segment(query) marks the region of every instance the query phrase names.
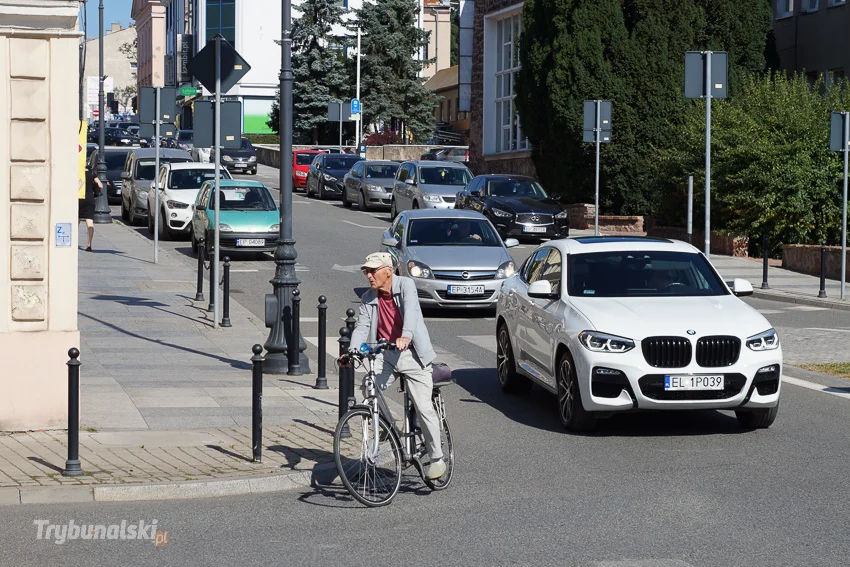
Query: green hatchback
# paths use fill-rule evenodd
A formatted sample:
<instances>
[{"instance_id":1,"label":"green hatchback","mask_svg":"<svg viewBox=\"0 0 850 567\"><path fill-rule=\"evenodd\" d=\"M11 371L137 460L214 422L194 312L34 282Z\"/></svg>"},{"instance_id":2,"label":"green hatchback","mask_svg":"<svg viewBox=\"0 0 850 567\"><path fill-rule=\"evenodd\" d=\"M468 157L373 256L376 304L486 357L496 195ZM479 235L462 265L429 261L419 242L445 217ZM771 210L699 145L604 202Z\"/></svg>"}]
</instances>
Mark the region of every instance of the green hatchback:
<instances>
[{"instance_id":1,"label":"green hatchback","mask_svg":"<svg viewBox=\"0 0 850 567\"><path fill-rule=\"evenodd\" d=\"M260 182L236 180L220 180L219 216L220 234L219 233L220 251L273 251L277 245L279 234L279 210L268 188ZM208 255L213 251L214 229L214 181L207 181L202 185L193 207L191 238L193 251L198 252L199 242L204 241L206 251Z\"/></svg>"}]
</instances>

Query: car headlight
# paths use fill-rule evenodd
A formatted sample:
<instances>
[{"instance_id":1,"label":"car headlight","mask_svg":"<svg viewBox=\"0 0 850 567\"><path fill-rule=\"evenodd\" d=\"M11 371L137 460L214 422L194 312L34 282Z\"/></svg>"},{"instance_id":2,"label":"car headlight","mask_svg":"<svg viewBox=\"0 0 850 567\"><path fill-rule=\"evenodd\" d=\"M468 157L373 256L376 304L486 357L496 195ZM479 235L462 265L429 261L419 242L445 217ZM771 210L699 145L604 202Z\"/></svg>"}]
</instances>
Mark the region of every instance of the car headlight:
<instances>
[{"instance_id":1,"label":"car headlight","mask_svg":"<svg viewBox=\"0 0 850 567\"><path fill-rule=\"evenodd\" d=\"M256 156L250 156L248 160L250 162L255 162L256 160Z\"/></svg>"},{"instance_id":2,"label":"car headlight","mask_svg":"<svg viewBox=\"0 0 850 567\"><path fill-rule=\"evenodd\" d=\"M383 192L383 188L379 186L367 184L366 187L367 191L372 192Z\"/></svg>"},{"instance_id":3,"label":"car headlight","mask_svg":"<svg viewBox=\"0 0 850 567\"><path fill-rule=\"evenodd\" d=\"M295 174L298 177L307 177L307 172L301 171L296 171Z\"/></svg>"},{"instance_id":4,"label":"car headlight","mask_svg":"<svg viewBox=\"0 0 850 567\"><path fill-rule=\"evenodd\" d=\"M497 208L492 208L494 209L491 209L493 214L497 217L505 218L509 218L513 216L513 214L507 211L502 210Z\"/></svg>"},{"instance_id":5,"label":"car headlight","mask_svg":"<svg viewBox=\"0 0 850 567\"><path fill-rule=\"evenodd\" d=\"M593 352L600 352L623 353L633 349L635 345L634 341L630 339L596 331L583 331L578 336L581 343L589 350Z\"/></svg>"},{"instance_id":6,"label":"car headlight","mask_svg":"<svg viewBox=\"0 0 850 567\"><path fill-rule=\"evenodd\" d=\"M562 212L555 214L553 218L561 220L569 218L568 217L568 213L566 211L562 211Z\"/></svg>"},{"instance_id":7,"label":"car headlight","mask_svg":"<svg viewBox=\"0 0 850 567\"><path fill-rule=\"evenodd\" d=\"M747 347L754 351L763 351L776 349L779 345L779 338L774 329L772 327L771 329L750 337L746 341Z\"/></svg>"},{"instance_id":8,"label":"car headlight","mask_svg":"<svg viewBox=\"0 0 850 567\"><path fill-rule=\"evenodd\" d=\"M219 230L222 232L231 232L234 230L230 226L226 224L220 223L219 226Z\"/></svg>"},{"instance_id":9,"label":"car headlight","mask_svg":"<svg viewBox=\"0 0 850 567\"><path fill-rule=\"evenodd\" d=\"M336 180L336 178L328 174L323 174L323 178L328 182L335 182Z\"/></svg>"},{"instance_id":10,"label":"car headlight","mask_svg":"<svg viewBox=\"0 0 850 567\"><path fill-rule=\"evenodd\" d=\"M268 230L269 233L274 233L279 232L279 224L273 224L275 225L271 225Z\"/></svg>"},{"instance_id":11,"label":"car headlight","mask_svg":"<svg viewBox=\"0 0 850 567\"><path fill-rule=\"evenodd\" d=\"M222 161L229 162L233 161L231 157L227 155L222 155L221 157Z\"/></svg>"},{"instance_id":12,"label":"car headlight","mask_svg":"<svg viewBox=\"0 0 850 567\"><path fill-rule=\"evenodd\" d=\"M146 200L148 197L148 192L146 191L139 191L138 194L138 199L142 200Z\"/></svg>"},{"instance_id":13,"label":"car headlight","mask_svg":"<svg viewBox=\"0 0 850 567\"><path fill-rule=\"evenodd\" d=\"M123 143L130 143L131 141L131 140L126 138L122 138L120 141Z\"/></svg>"},{"instance_id":14,"label":"car headlight","mask_svg":"<svg viewBox=\"0 0 850 567\"><path fill-rule=\"evenodd\" d=\"M173 200L167 200L166 203L167 207L171 209L186 209L190 206L186 203L185 203Z\"/></svg>"},{"instance_id":15,"label":"car headlight","mask_svg":"<svg viewBox=\"0 0 850 567\"><path fill-rule=\"evenodd\" d=\"M430 268L426 265L420 262L412 261L408 261L408 271L411 276L415 278L433 279L433 273Z\"/></svg>"},{"instance_id":16,"label":"car headlight","mask_svg":"<svg viewBox=\"0 0 850 567\"><path fill-rule=\"evenodd\" d=\"M438 203L442 201L442 198L438 195L425 194L424 193L423 198L426 202L434 202Z\"/></svg>"},{"instance_id":17,"label":"car headlight","mask_svg":"<svg viewBox=\"0 0 850 567\"><path fill-rule=\"evenodd\" d=\"M496 273L496 279L504 279L509 277L515 273L515 266L513 261L508 261L500 265Z\"/></svg>"}]
</instances>

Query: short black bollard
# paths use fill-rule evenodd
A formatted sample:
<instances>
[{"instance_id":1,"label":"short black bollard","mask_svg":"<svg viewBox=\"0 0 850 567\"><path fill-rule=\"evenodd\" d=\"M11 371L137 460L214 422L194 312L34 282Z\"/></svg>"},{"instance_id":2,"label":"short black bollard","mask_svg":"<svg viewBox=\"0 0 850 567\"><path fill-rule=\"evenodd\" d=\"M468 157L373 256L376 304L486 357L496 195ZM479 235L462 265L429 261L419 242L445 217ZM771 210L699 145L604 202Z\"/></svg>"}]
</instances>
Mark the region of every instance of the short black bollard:
<instances>
[{"instance_id":1,"label":"short black bollard","mask_svg":"<svg viewBox=\"0 0 850 567\"><path fill-rule=\"evenodd\" d=\"M288 343L288 351L287 355L288 361L288 370L287 375L292 376L302 376L299 357L300 329L300 292L297 288L292 291L292 304L291 339Z\"/></svg>"},{"instance_id":2,"label":"short black bollard","mask_svg":"<svg viewBox=\"0 0 850 567\"><path fill-rule=\"evenodd\" d=\"M349 372L351 376L351 388L353 388L354 369L352 365L347 368L339 367L339 415L340 419L348 410L348 392ZM350 346L350 337L351 333L347 326L341 328L339 331L340 336L339 341L339 355L341 357L347 354ZM344 437L350 437L350 431L347 430L347 423L346 428L342 430L341 435Z\"/></svg>"},{"instance_id":3,"label":"short black bollard","mask_svg":"<svg viewBox=\"0 0 850 567\"><path fill-rule=\"evenodd\" d=\"M223 313L222 320L220 324L221 327L230 327L232 326L229 315L230 276L230 266L231 268L230 258L226 256L224 259L224 270L223 274L224 279L223 288Z\"/></svg>"},{"instance_id":4,"label":"short black bollard","mask_svg":"<svg viewBox=\"0 0 850 567\"><path fill-rule=\"evenodd\" d=\"M346 327L353 333L356 326L357 320L355 317L355 310L351 308L346 310L346 320L345 318ZM360 345L354 345L359 348Z\"/></svg>"},{"instance_id":5,"label":"short black bollard","mask_svg":"<svg viewBox=\"0 0 850 567\"><path fill-rule=\"evenodd\" d=\"M79 456L79 368L81 364L78 359L80 353L77 348L71 348L68 353L70 359L67 363L68 369L68 457L65 464L65 468L62 472L63 476L83 476Z\"/></svg>"},{"instance_id":6,"label":"short black bollard","mask_svg":"<svg viewBox=\"0 0 850 567\"><path fill-rule=\"evenodd\" d=\"M204 271L204 246L199 244L198 247L198 255L197 278L197 285L195 301L204 301L203 287Z\"/></svg>"},{"instance_id":7,"label":"short black bollard","mask_svg":"<svg viewBox=\"0 0 850 567\"><path fill-rule=\"evenodd\" d=\"M761 287L763 289L769 289L768 280L768 269L769 247L769 236L765 233L762 238L763 252L763 281Z\"/></svg>"},{"instance_id":8,"label":"short black bollard","mask_svg":"<svg viewBox=\"0 0 850 567\"><path fill-rule=\"evenodd\" d=\"M818 298L826 298L827 296L825 287L826 271L826 242L822 241L821 247L820 270L820 287L818 295Z\"/></svg>"},{"instance_id":9,"label":"short black bollard","mask_svg":"<svg viewBox=\"0 0 850 567\"><path fill-rule=\"evenodd\" d=\"M253 462L262 462L262 407L263 375L263 363L264 359L261 355L263 348L260 344L256 344L251 348L254 355L251 360L253 365L252 374L252 442Z\"/></svg>"},{"instance_id":10,"label":"short black bollard","mask_svg":"<svg viewBox=\"0 0 850 567\"><path fill-rule=\"evenodd\" d=\"M318 299L318 366L316 382L313 389L328 389L326 373L326 359L327 355L326 346L326 336L327 298L321 295Z\"/></svg>"}]
</instances>

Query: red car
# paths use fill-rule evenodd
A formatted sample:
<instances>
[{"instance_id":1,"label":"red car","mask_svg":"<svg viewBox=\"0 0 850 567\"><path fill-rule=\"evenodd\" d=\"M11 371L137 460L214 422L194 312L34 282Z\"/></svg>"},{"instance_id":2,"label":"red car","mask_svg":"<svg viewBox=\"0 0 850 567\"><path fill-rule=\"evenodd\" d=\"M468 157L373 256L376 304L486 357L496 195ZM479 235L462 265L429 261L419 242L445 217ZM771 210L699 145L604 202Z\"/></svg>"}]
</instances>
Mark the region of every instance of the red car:
<instances>
[{"instance_id":1,"label":"red car","mask_svg":"<svg viewBox=\"0 0 850 567\"><path fill-rule=\"evenodd\" d=\"M311 164L317 155L327 152L319 150L295 150L293 153L293 189L306 189L307 175Z\"/></svg>"}]
</instances>

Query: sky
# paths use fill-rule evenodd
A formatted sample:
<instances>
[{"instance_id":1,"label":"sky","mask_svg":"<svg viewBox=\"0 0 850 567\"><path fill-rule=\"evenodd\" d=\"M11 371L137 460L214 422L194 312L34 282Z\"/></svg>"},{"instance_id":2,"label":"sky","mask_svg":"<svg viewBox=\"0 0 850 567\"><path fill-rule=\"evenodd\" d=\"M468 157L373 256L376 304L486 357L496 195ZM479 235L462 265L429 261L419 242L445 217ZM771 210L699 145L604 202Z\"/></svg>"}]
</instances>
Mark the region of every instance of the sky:
<instances>
[{"instance_id":1,"label":"sky","mask_svg":"<svg viewBox=\"0 0 850 567\"><path fill-rule=\"evenodd\" d=\"M109 30L113 22L121 23L122 27L126 27L132 22L130 15L132 0L103 0L104 10L104 31ZM99 0L88 0L86 11L88 21L87 38L98 37L99 25Z\"/></svg>"}]
</instances>

